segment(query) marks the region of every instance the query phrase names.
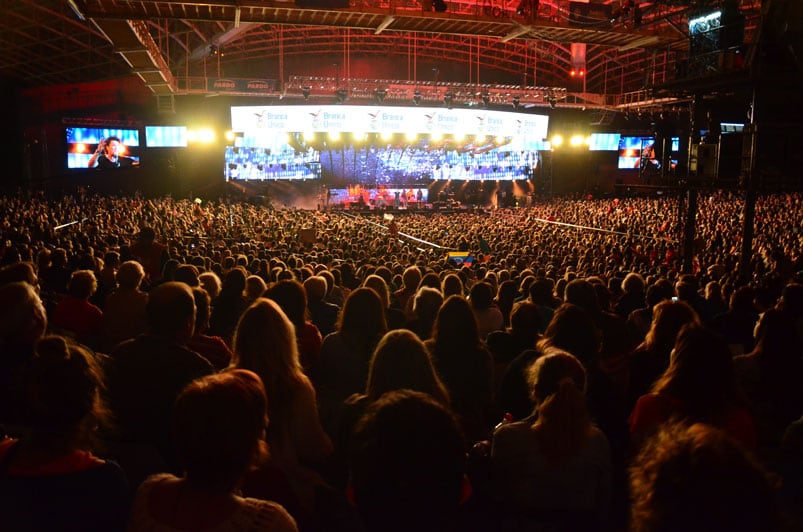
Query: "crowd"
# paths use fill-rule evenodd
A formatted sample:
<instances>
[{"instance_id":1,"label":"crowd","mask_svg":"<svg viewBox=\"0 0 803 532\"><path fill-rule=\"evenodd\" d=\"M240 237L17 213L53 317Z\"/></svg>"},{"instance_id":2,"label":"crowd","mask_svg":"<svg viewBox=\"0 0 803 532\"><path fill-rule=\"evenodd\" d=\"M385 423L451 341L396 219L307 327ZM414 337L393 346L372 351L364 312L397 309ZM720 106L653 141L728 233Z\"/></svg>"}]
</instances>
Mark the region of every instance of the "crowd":
<instances>
[{"instance_id":1,"label":"crowd","mask_svg":"<svg viewBox=\"0 0 803 532\"><path fill-rule=\"evenodd\" d=\"M643 530L796 530L803 526L803 236L803 194L765 195L757 203L753 257L741 257L742 201L732 193L714 192L700 197L693 257L684 257L678 198L547 199L525 208L449 213L415 212L388 219L337 212L266 208L244 201L74 195L53 200L34 193L0 197L0 511L4 530L237 530L316 531ZM446 252L462 251L472 259L457 264Z\"/></svg>"}]
</instances>

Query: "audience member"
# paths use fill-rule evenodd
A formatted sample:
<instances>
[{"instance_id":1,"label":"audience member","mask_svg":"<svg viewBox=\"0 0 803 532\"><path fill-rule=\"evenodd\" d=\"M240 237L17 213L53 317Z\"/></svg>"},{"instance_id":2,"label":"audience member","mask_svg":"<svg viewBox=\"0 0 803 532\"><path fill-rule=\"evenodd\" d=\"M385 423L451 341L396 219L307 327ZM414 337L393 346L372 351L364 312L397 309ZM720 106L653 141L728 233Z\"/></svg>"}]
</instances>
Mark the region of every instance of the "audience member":
<instances>
[{"instance_id":1,"label":"audience member","mask_svg":"<svg viewBox=\"0 0 803 532\"><path fill-rule=\"evenodd\" d=\"M246 271L241 267L234 267L225 276L220 293L213 303L213 308L210 319L210 330L213 335L222 337L227 344L231 345L232 337L238 320L249 304L245 295L246 283Z\"/></svg>"},{"instance_id":2,"label":"audience member","mask_svg":"<svg viewBox=\"0 0 803 532\"><path fill-rule=\"evenodd\" d=\"M339 317L340 309L337 305L325 301L327 286L326 280L321 276L312 276L304 281L303 286L307 295L311 321L317 327L324 338L329 334L336 330Z\"/></svg>"},{"instance_id":3,"label":"audience member","mask_svg":"<svg viewBox=\"0 0 803 532\"><path fill-rule=\"evenodd\" d=\"M449 392L453 408L468 442L478 441L488 436L492 421L493 363L491 355L484 345L479 335L476 319L468 302L461 296L453 295L445 300L438 314L434 325L432 338L426 344L434 365Z\"/></svg>"},{"instance_id":4,"label":"audience member","mask_svg":"<svg viewBox=\"0 0 803 532\"><path fill-rule=\"evenodd\" d=\"M471 493L467 478L462 435L454 418L444 406L427 394L406 390L387 393L371 405L355 429L350 457L350 486L348 492L364 521L366 532L406 532L412 530L424 532L448 532L454 526L460 504Z\"/></svg>"},{"instance_id":5,"label":"audience member","mask_svg":"<svg viewBox=\"0 0 803 532\"><path fill-rule=\"evenodd\" d=\"M25 282L13 282L0 286L0 425L4 425L7 431L17 432L13 428L23 428L30 424L26 410L26 385L28 372L34 356L36 342L43 337L47 329L47 314L38 294L33 286Z\"/></svg>"},{"instance_id":6,"label":"audience member","mask_svg":"<svg viewBox=\"0 0 803 532\"><path fill-rule=\"evenodd\" d=\"M444 300L442 295L439 289L428 287L421 287L415 295L413 302L413 312L414 318L406 324L406 328L412 331L423 341L429 340L432 335L432 330L439 310Z\"/></svg>"},{"instance_id":7,"label":"audience member","mask_svg":"<svg viewBox=\"0 0 803 532\"><path fill-rule=\"evenodd\" d=\"M141 228L137 240L130 248L131 257L143 266L145 273L144 285L148 286L152 285L161 279L166 277L162 274L166 264L170 258L168 254L167 247L163 244L156 241L156 231L151 227L146 226Z\"/></svg>"},{"instance_id":8,"label":"audience member","mask_svg":"<svg viewBox=\"0 0 803 532\"><path fill-rule=\"evenodd\" d=\"M767 472L747 453L743 447L722 430L706 424L699 423L694 425L672 424L666 426L645 444L632 466L630 476L630 490L633 498L630 528L633 532L671 532L675 531L704 532L712 530L724 530L742 532L771 532L779 530L779 521L774 484Z\"/></svg>"},{"instance_id":9,"label":"audience member","mask_svg":"<svg viewBox=\"0 0 803 532\"><path fill-rule=\"evenodd\" d=\"M299 465L320 463L332 452L332 443L321 427L317 411L315 390L301 368L294 327L277 303L267 298L260 298L248 308L239 321L234 337L232 366L253 371L261 378L266 391L269 403L268 409L272 422L266 433L266 439L272 450L272 456L280 464L286 466L289 474Z\"/></svg>"},{"instance_id":10,"label":"audience member","mask_svg":"<svg viewBox=\"0 0 803 532\"><path fill-rule=\"evenodd\" d=\"M383 302L384 306L388 330L402 329L407 322L405 314L402 310L391 306L390 292L386 282L383 278L377 275L370 275L365 278L363 286L373 289ZM413 304L413 315L415 313Z\"/></svg>"},{"instance_id":11,"label":"audience member","mask_svg":"<svg viewBox=\"0 0 803 532\"><path fill-rule=\"evenodd\" d=\"M294 280L284 280L272 285L264 295L277 303L294 326L298 346L301 366L307 374L317 362L322 343L322 336L315 324L310 321L306 292L303 285L299 282Z\"/></svg>"},{"instance_id":12,"label":"audience member","mask_svg":"<svg viewBox=\"0 0 803 532\"><path fill-rule=\"evenodd\" d=\"M688 423L706 423L720 428L749 449L756 448L756 431L753 417L746 406L735 381L732 358L724 341L712 331L693 322L681 328L672 352L669 367L655 383L651 392L639 398L630 417L631 440L637 450L644 440L674 418L681 419Z\"/></svg>"},{"instance_id":13,"label":"audience member","mask_svg":"<svg viewBox=\"0 0 803 532\"><path fill-rule=\"evenodd\" d=\"M347 399L339 419L335 440L336 459L335 467L341 467L345 475L346 460L354 427L367 408L384 394L391 391L406 389L426 393L448 408L450 403L448 392L435 371L425 345L415 334L408 330L398 329L387 333L378 344L371 359L365 393L354 394ZM344 484L345 477L332 479L337 485Z\"/></svg>"},{"instance_id":14,"label":"audience member","mask_svg":"<svg viewBox=\"0 0 803 532\"><path fill-rule=\"evenodd\" d=\"M746 395L758 427L760 443L771 448L777 448L787 426L803 414L803 342L798 334L793 318L788 311L775 308L764 312L756 327L756 338L755 347L751 353L734 357L734 371L739 382Z\"/></svg>"},{"instance_id":15,"label":"audience member","mask_svg":"<svg viewBox=\"0 0 803 532\"><path fill-rule=\"evenodd\" d=\"M130 532L161 530L266 530L278 532L297 531L296 523L283 507L273 502L241 497L237 491L246 471L265 457L267 450L262 439L266 426L270 426L265 391L258 376L244 369L200 378L188 385L177 398L172 416L172 424L178 457L183 473L181 477L165 473L149 477L137 491L128 528Z\"/></svg>"},{"instance_id":16,"label":"audience member","mask_svg":"<svg viewBox=\"0 0 803 532\"><path fill-rule=\"evenodd\" d=\"M97 288L97 281L94 273L90 270L77 270L71 274L67 289L67 294L56 306L50 320L51 326L60 332L75 338L79 342L92 347L99 347L103 326L103 312L88 300L95 292Z\"/></svg>"},{"instance_id":17,"label":"audience member","mask_svg":"<svg viewBox=\"0 0 803 532\"><path fill-rule=\"evenodd\" d=\"M644 341L632 353L629 361L628 408L632 410L638 398L649 392L655 382L666 370L670 364L671 352L674 347L676 338L682 327L689 323L701 324L695 312L687 303L680 301L664 301L655 305L651 326Z\"/></svg>"},{"instance_id":18,"label":"audience member","mask_svg":"<svg viewBox=\"0 0 803 532\"><path fill-rule=\"evenodd\" d=\"M104 385L102 371L92 356L84 348L68 344L64 338L52 336L39 340L30 368L26 397L32 431L27 438L0 440L0 528L7 530L73 530L106 532L125 530L129 503L128 483L122 470L116 463L98 458L90 452L97 440L97 428L109 420L103 400Z\"/></svg>"},{"instance_id":19,"label":"audience member","mask_svg":"<svg viewBox=\"0 0 803 532\"><path fill-rule=\"evenodd\" d=\"M175 454L170 438L170 417L174 401L183 388L194 379L210 374L215 370L205 358L185 346L193 335L195 323L195 304L191 289L183 283L170 282L159 285L150 292L146 308L148 331L118 345L112 353L112 362L108 377L110 404L117 423L119 433L116 438L121 445L133 444L148 451L157 451L152 466L156 467L157 456L171 467L176 467ZM133 485L140 478L131 478Z\"/></svg>"},{"instance_id":20,"label":"audience member","mask_svg":"<svg viewBox=\"0 0 803 532\"><path fill-rule=\"evenodd\" d=\"M493 298L494 294L492 285L484 281L475 283L471 288L468 300L477 321L477 325L480 338L484 341L491 332L504 329L504 319L500 310L494 303Z\"/></svg>"},{"instance_id":21,"label":"audience member","mask_svg":"<svg viewBox=\"0 0 803 532\"><path fill-rule=\"evenodd\" d=\"M496 494L506 519L517 524L506 523L510 530L531 529L538 523L555 527L561 530L603 530L609 512L612 476L611 452L606 437L592 422L585 404L585 371L581 363L569 353L549 348L533 365L530 371L531 392L537 407L532 418L502 425L494 432L492 454L496 480Z\"/></svg>"},{"instance_id":22,"label":"audience member","mask_svg":"<svg viewBox=\"0 0 803 532\"><path fill-rule=\"evenodd\" d=\"M145 331L147 327L146 316L146 307L149 295L139 289L145 273L141 265L135 261L127 261L120 265L117 275L118 286L107 298L104 304L103 320L107 346L112 348L122 341L130 339Z\"/></svg>"},{"instance_id":23,"label":"audience member","mask_svg":"<svg viewBox=\"0 0 803 532\"><path fill-rule=\"evenodd\" d=\"M329 433L333 431L343 403L348 397L365 389L370 358L378 342L387 331L383 305L380 298L372 289L363 287L351 292L347 298L340 317L337 331L325 337L321 350L317 366L313 368L312 375L317 391L322 420Z\"/></svg>"},{"instance_id":24,"label":"audience member","mask_svg":"<svg viewBox=\"0 0 803 532\"><path fill-rule=\"evenodd\" d=\"M232 358L232 353L228 346L221 337L208 335L211 306L210 296L204 289L196 286L192 288L196 311L195 329L192 336L187 342L187 346L190 350L194 351L210 362L217 372L228 367Z\"/></svg>"}]
</instances>

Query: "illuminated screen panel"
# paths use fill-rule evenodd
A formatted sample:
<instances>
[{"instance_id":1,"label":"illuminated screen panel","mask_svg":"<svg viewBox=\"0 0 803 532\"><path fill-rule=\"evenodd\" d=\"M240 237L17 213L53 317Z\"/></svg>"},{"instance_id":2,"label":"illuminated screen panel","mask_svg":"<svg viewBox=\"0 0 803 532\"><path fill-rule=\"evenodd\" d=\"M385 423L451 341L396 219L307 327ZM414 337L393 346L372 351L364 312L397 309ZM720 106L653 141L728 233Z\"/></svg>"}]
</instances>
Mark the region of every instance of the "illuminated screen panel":
<instances>
[{"instance_id":1,"label":"illuminated screen panel","mask_svg":"<svg viewBox=\"0 0 803 532\"><path fill-rule=\"evenodd\" d=\"M538 163L538 150L542 148L548 125L548 116L481 110L351 106L282 106L260 107L232 107L232 128L236 136L235 145L227 149L225 170L227 179L290 179L323 177L335 183L360 183L385 186L416 185L433 180L511 180L528 178Z\"/></svg>"},{"instance_id":2,"label":"illuminated screen panel","mask_svg":"<svg viewBox=\"0 0 803 532\"><path fill-rule=\"evenodd\" d=\"M721 125L721 134L742 133L744 130L744 123L730 123L722 122Z\"/></svg>"},{"instance_id":3,"label":"illuminated screen panel","mask_svg":"<svg viewBox=\"0 0 803 532\"><path fill-rule=\"evenodd\" d=\"M188 143L187 134L187 128L183 126L146 126L145 130L146 144L148 148L177 147L187 147Z\"/></svg>"},{"instance_id":4,"label":"illuminated screen panel","mask_svg":"<svg viewBox=\"0 0 803 532\"><path fill-rule=\"evenodd\" d=\"M618 169L639 169L642 165L644 159L651 161L656 160L654 147L655 139L652 137L631 137L621 136L619 144L619 148Z\"/></svg>"},{"instance_id":5,"label":"illuminated screen panel","mask_svg":"<svg viewBox=\"0 0 803 532\"><path fill-rule=\"evenodd\" d=\"M589 151L617 151L619 148L620 134L616 133L595 133L590 135Z\"/></svg>"},{"instance_id":6,"label":"illuminated screen panel","mask_svg":"<svg viewBox=\"0 0 803 532\"><path fill-rule=\"evenodd\" d=\"M139 131L135 129L101 128L68 127L65 132L67 147L67 168L74 169L96 168L101 169L112 169L138 166L140 162L139 149ZM104 158L94 157L101 142L106 143L108 156Z\"/></svg>"}]
</instances>

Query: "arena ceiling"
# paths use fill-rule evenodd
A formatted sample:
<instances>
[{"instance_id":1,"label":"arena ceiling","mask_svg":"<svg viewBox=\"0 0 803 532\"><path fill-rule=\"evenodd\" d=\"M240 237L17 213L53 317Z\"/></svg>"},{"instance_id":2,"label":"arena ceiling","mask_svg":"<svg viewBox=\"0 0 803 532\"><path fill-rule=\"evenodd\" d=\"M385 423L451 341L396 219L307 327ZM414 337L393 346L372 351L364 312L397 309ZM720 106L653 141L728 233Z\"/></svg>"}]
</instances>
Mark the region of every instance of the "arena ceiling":
<instances>
[{"instance_id":1,"label":"arena ceiling","mask_svg":"<svg viewBox=\"0 0 803 532\"><path fill-rule=\"evenodd\" d=\"M688 49L688 16L716 3L706 0L637 0L628 2L623 0L592 1L587 13L572 12L569 0L445 0L445 11L424 10L433 0L220 0L203 2L147 0L16 0L3 3L0 25L0 74L27 88L102 80L135 74L156 93L180 94L192 89L192 79L214 77L276 79L280 91L295 75L347 78L371 77L353 66L365 58L386 66L382 77L419 82L507 83L525 86L565 87L572 82L575 90L599 94L619 94L669 82L676 76L676 62L684 60ZM753 43L759 28L761 0L740 0L740 8L746 19L745 44ZM573 44L585 44L585 76L580 86L570 73L577 64L578 50Z\"/></svg>"}]
</instances>

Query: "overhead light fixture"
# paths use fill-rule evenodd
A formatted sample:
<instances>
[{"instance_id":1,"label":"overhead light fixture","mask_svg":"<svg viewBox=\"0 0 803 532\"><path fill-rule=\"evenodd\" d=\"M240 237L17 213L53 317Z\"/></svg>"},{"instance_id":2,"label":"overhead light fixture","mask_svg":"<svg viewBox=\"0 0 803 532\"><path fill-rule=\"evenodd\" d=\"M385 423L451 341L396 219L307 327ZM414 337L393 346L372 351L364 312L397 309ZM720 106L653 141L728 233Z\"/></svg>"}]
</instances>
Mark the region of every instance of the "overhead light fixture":
<instances>
[{"instance_id":1,"label":"overhead light fixture","mask_svg":"<svg viewBox=\"0 0 803 532\"><path fill-rule=\"evenodd\" d=\"M501 42L505 43L513 39L515 39L527 34L533 29L529 26L520 26L510 32L501 39Z\"/></svg>"},{"instance_id":2,"label":"overhead light fixture","mask_svg":"<svg viewBox=\"0 0 803 532\"><path fill-rule=\"evenodd\" d=\"M377 35L386 29L395 21L395 17L391 15L387 15L382 21L376 29L375 28L374 34Z\"/></svg>"}]
</instances>

